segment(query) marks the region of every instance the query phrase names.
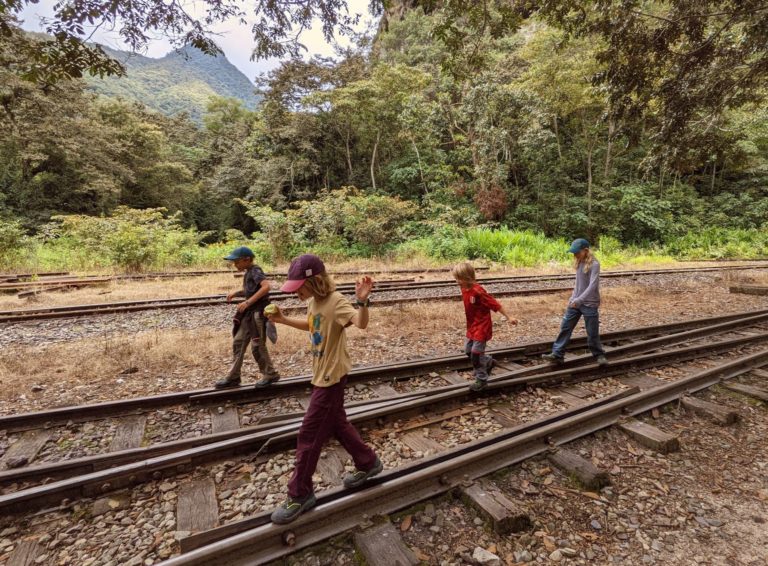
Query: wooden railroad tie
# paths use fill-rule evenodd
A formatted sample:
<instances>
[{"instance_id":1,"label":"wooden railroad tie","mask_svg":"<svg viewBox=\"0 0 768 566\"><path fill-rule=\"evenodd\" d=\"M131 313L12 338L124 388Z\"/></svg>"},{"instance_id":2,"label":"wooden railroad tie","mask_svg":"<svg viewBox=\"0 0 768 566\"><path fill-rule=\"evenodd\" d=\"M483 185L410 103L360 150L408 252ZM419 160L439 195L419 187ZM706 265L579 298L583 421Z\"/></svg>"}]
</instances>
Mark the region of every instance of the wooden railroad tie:
<instances>
[{"instance_id":1,"label":"wooden railroad tie","mask_svg":"<svg viewBox=\"0 0 768 566\"><path fill-rule=\"evenodd\" d=\"M25 466L32 463L40 450L50 438L52 435L52 431L45 429L37 429L24 432L18 440L10 446L0 460L0 470Z\"/></svg>"},{"instance_id":2,"label":"wooden railroad tie","mask_svg":"<svg viewBox=\"0 0 768 566\"><path fill-rule=\"evenodd\" d=\"M177 514L177 530L191 533L211 529L218 526L218 504L213 480L209 478L190 481L180 486L178 495Z\"/></svg>"},{"instance_id":3,"label":"wooden railroad tie","mask_svg":"<svg viewBox=\"0 0 768 566\"><path fill-rule=\"evenodd\" d=\"M690 396L686 396L681 399L682 404L685 409L708 418L721 425L727 425L735 423L739 420L739 416L737 412L727 407L714 403L706 401Z\"/></svg>"},{"instance_id":4,"label":"wooden railroad tie","mask_svg":"<svg viewBox=\"0 0 768 566\"><path fill-rule=\"evenodd\" d=\"M680 445L679 438L641 421L632 419L618 425L621 430L634 439L640 444L663 454L680 451Z\"/></svg>"},{"instance_id":5,"label":"wooden railroad tie","mask_svg":"<svg viewBox=\"0 0 768 566\"><path fill-rule=\"evenodd\" d=\"M740 383L723 383L722 386L729 390L749 396L764 402L768 402L768 390Z\"/></svg>"},{"instance_id":6,"label":"wooden railroad tie","mask_svg":"<svg viewBox=\"0 0 768 566\"><path fill-rule=\"evenodd\" d=\"M729 287L729 293L735 293L757 295L768 295L768 286L756 285L738 285Z\"/></svg>"},{"instance_id":7,"label":"wooden railroad tie","mask_svg":"<svg viewBox=\"0 0 768 566\"><path fill-rule=\"evenodd\" d=\"M19 542L11 554L6 566L31 566L36 564L35 560L44 550L42 546L36 540L26 539Z\"/></svg>"},{"instance_id":8,"label":"wooden railroad tie","mask_svg":"<svg viewBox=\"0 0 768 566\"><path fill-rule=\"evenodd\" d=\"M399 532L388 520L387 522L377 525L355 534L354 541L356 548L364 558L367 566L414 566L420 563L413 552L404 542Z\"/></svg>"},{"instance_id":9,"label":"wooden railroad tie","mask_svg":"<svg viewBox=\"0 0 768 566\"><path fill-rule=\"evenodd\" d=\"M490 521L495 532L502 534L513 532L518 532L529 529L532 523L528 512L505 496L494 484L488 482L484 485L476 483L462 489L462 498L465 502L473 507Z\"/></svg>"},{"instance_id":10,"label":"wooden railroad tie","mask_svg":"<svg viewBox=\"0 0 768 566\"><path fill-rule=\"evenodd\" d=\"M548 455L548 460L555 466L565 472L575 477L584 488L594 491L611 484L608 473L599 469L591 462L572 451L561 448Z\"/></svg>"}]
</instances>

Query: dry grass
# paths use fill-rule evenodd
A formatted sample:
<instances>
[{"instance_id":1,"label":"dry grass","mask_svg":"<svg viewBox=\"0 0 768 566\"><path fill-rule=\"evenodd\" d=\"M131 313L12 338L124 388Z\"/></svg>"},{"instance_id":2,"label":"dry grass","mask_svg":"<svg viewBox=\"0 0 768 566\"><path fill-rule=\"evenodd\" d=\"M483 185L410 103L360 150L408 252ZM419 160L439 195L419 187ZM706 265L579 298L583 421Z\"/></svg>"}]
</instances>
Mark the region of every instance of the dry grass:
<instances>
[{"instance_id":1,"label":"dry grass","mask_svg":"<svg viewBox=\"0 0 768 566\"><path fill-rule=\"evenodd\" d=\"M125 301L224 294L238 289L241 281L234 277L234 270L231 274L225 273L202 276L165 279L130 281L114 281L105 286L86 288L62 292L51 292L25 299L18 299L15 294L0 294L0 310L15 310L31 308L86 304L94 304ZM379 280L414 278L420 281L449 278L448 273L397 274L388 274L384 272L399 269L413 268L422 269L432 267L416 261L412 264L404 263L395 265L382 262L368 262L360 260L355 262L346 262L333 265L334 270L366 270L377 275ZM553 264L534 268L511 268L504 266L494 265L490 271L481 272L480 277L537 275L557 273L564 274L571 273L571 269L558 264ZM722 275L726 283L751 277L746 273L726 273ZM674 268L695 267L713 267L712 263L701 262L677 263ZM658 265L632 265L631 270L658 269ZM351 281L354 277L341 275L335 278L340 282ZM275 271L284 271L287 266L281 266Z\"/></svg>"},{"instance_id":2,"label":"dry grass","mask_svg":"<svg viewBox=\"0 0 768 566\"><path fill-rule=\"evenodd\" d=\"M228 369L231 336L227 328L207 329L152 331L130 335L114 333L100 339L60 343L44 347L6 348L0 355L0 412L8 413L45 407L208 387ZM464 311L458 302L436 302L377 308L372 311L371 322L366 332L353 328L347 332L353 363L359 365L458 352L461 346L465 327ZM674 320L733 312L768 306L768 298L743 295L729 295L725 285L698 286L692 282L668 291L638 286L604 288L601 320L604 331L669 322ZM553 338L557 332L568 292L556 295L501 299L511 316L520 320L517 326L496 322L492 346ZM285 376L307 373L312 365L305 333L281 326L278 344L270 347L275 365ZM243 372L245 382L255 379L258 371L249 354ZM30 392L33 385L44 386L43 392ZM135 367L134 373L120 373Z\"/></svg>"}]
</instances>

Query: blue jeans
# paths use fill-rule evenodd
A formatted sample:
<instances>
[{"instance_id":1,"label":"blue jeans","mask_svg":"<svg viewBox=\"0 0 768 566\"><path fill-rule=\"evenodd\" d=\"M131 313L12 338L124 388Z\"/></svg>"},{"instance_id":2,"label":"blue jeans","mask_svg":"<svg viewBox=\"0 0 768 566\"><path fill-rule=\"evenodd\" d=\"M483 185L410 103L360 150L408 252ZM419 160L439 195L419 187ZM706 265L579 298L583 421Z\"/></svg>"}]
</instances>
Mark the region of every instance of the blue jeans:
<instances>
[{"instance_id":1,"label":"blue jeans","mask_svg":"<svg viewBox=\"0 0 768 566\"><path fill-rule=\"evenodd\" d=\"M567 346L570 341L572 333L582 315L583 315L588 338L588 346L593 356L597 357L605 354L599 338L599 313L597 307L580 306L575 308L569 306L566 310L561 323L560 331L552 347L552 353L559 358L563 358Z\"/></svg>"}]
</instances>

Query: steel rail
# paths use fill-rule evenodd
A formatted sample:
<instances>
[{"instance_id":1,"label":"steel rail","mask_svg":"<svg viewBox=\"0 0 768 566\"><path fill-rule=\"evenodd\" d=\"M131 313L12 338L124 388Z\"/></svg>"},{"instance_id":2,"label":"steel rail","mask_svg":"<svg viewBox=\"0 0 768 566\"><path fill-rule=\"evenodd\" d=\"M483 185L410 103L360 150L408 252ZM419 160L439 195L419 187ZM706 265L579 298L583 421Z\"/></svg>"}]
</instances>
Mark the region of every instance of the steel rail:
<instances>
[{"instance_id":1,"label":"steel rail","mask_svg":"<svg viewBox=\"0 0 768 566\"><path fill-rule=\"evenodd\" d=\"M43 477L66 477L169 453L254 434L263 433L267 439L288 424L299 424L304 412L286 415L236 430L185 439L117 452L104 453L41 465L0 472L0 485ZM617 367L615 356L623 356L635 353L653 351L660 347L671 345L768 320L768 313L746 319L731 321L612 348L609 353ZM532 385L540 382L530 376L545 374L544 381L549 383L554 379L569 378L573 376L571 369L581 367L593 362L592 356L588 354L575 358L557 369L547 364L505 372L494 376L490 381L492 385L489 390L514 384ZM362 412L357 408L364 407L373 410L370 406L381 402L403 402L434 397L443 394L449 394L448 399L453 399L453 395L466 389L468 385L454 384L423 391L415 391L377 399L353 402L346 405L357 413ZM692 351L699 353L695 345ZM646 362L648 358L642 358L641 362ZM623 371L621 366L615 370Z\"/></svg>"},{"instance_id":2,"label":"steel rail","mask_svg":"<svg viewBox=\"0 0 768 566\"><path fill-rule=\"evenodd\" d=\"M97 304L4 311L0 311L0 323L5 323L108 314L149 310L183 308L201 306L211 306L225 303L225 295L207 295L209 296L185 297ZM686 268L682 269L603 272L601 276L605 278L618 277L637 277L643 275L707 272L753 269L764 269L764 266L731 266L707 268ZM518 283L557 280L573 280L573 275L544 275L542 276L516 276L482 279L481 283L488 284ZM420 282L400 287L394 284L387 286L385 281L380 285L379 290L407 290L448 287L456 284L453 280ZM571 291L570 287L555 287L508 291L501 291L493 294L500 296L520 296ZM374 301L374 304L384 305L423 300L443 300L457 298L452 295L437 295L439 296L404 298L390 298ZM277 300L293 298L290 294L278 293L272 293L272 299ZM340 290L345 288L352 289L351 284L340 284ZM304 307L292 306L288 310L300 310Z\"/></svg>"},{"instance_id":3,"label":"steel rail","mask_svg":"<svg viewBox=\"0 0 768 566\"><path fill-rule=\"evenodd\" d=\"M194 466L233 455L247 453L268 447L270 451L286 449L294 442L299 426L298 422L273 428L266 432L254 433L115 467L62 480L0 496L0 513L11 513L15 510L29 510L60 499L104 493L143 481L151 474L159 479L163 473L185 471ZM683 361L724 352L768 340L768 332L760 334L685 348L669 352L660 352L618 360L608 367L599 368L595 364L526 377L510 377L511 372L491 378L487 392L503 389L513 389L525 385L553 385L598 379L621 373L629 368L638 369L661 366L672 361ZM474 395L466 386L456 385L434 390L420 397L403 400L392 397L386 406L362 411L350 417L351 422L358 424L421 414L429 407L433 410L442 410Z\"/></svg>"},{"instance_id":4,"label":"steel rail","mask_svg":"<svg viewBox=\"0 0 768 566\"><path fill-rule=\"evenodd\" d=\"M740 375L768 363L768 350L763 350L676 381L597 406L590 405L578 413L566 412L493 435L393 470L387 470L358 491L333 490L319 495L317 507L288 525L276 525L268 522L266 513L250 519L249 529L161 563L165 566L264 564L355 528L371 515L393 513L451 490L474 480L615 424L627 416L635 416L695 392Z\"/></svg>"},{"instance_id":5,"label":"steel rail","mask_svg":"<svg viewBox=\"0 0 768 566\"><path fill-rule=\"evenodd\" d=\"M310 386L311 376L305 374L283 379L268 389L255 389L253 385L221 390L209 388L65 407L41 411L0 416L0 430L16 431L70 421L84 421L120 415L137 411L191 402L246 402L279 396ZM386 364L356 367L350 372L349 379L350 383L385 377L404 377L427 370L448 369L468 366L466 355L461 353L451 355L431 357ZM602 341L606 344L632 339L638 339L681 332L693 329L735 321L751 319L768 313L768 308L716 316L692 319L661 325L637 327L601 334ZM512 359L522 359L549 351L551 340L492 348L487 353L497 356L520 356ZM575 336L569 345L568 351L583 349L588 341L585 336Z\"/></svg>"}]
</instances>

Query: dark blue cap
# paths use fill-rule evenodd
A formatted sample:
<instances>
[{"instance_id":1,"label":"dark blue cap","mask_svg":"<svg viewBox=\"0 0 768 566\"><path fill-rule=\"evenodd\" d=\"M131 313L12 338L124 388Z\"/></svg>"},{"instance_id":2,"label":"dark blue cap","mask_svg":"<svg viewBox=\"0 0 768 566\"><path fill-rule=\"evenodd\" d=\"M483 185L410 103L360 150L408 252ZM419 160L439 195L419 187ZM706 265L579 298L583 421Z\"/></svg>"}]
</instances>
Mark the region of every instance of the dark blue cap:
<instances>
[{"instance_id":1,"label":"dark blue cap","mask_svg":"<svg viewBox=\"0 0 768 566\"><path fill-rule=\"evenodd\" d=\"M245 246L241 246L236 248L227 256L223 259L232 261L234 260L248 258L253 258L256 256L251 249Z\"/></svg>"},{"instance_id":2,"label":"dark blue cap","mask_svg":"<svg viewBox=\"0 0 768 566\"><path fill-rule=\"evenodd\" d=\"M582 250L590 247L589 243L586 239L582 238L577 238L579 239L574 240L569 248L568 252L573 254L577 253Z\"/></svg>"}]
</instances>

